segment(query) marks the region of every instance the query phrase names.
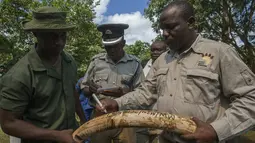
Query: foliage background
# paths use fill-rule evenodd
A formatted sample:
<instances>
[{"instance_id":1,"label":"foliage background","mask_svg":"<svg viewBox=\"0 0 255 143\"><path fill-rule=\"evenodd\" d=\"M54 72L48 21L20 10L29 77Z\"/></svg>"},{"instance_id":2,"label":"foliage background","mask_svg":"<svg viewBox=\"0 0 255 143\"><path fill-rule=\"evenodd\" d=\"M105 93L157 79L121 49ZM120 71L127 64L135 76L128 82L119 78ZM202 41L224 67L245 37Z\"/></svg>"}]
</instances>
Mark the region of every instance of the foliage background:
<instances>
[{"instance_id":1,"label":"foliage background","mask_svg":"<svg viewBox=\"0 0 255 143\"><path fill-rule=\"evenodd\" d=\"M27 19L31 19L33 9L40 6L54 6L66 11L68 11L67 21L76 25L78 27L69 33L66 50L72 54L75 58L79 67L78 71L79 76L83 76L86 69L92 56L102 51L100 34L96 28L96 24L92 23L95 16L93 9L97 4L93 4L94 0L85 0L81 1L77 0L28 0L2 0L0 4L0 76L7 72L16 62L28 52L30 47L33 46L34 39L31 33L25 33L22 29L21 22ZM196 12L196 17L197 23L195 27L204 37L221 41L233 45L247 65L255 72L255 51L254 44L248 39L251 34L255 35L255 0L187 0L194 5ZM159 36L154 39L161 39L158 21L160 13L162 12L164 6L173 1L174 0L148 0L148 8L145 9L145 16L151 20L153 24L152 26ZM138 41L133 44L125 47L127 53L133 54L140 58L143 64L144 65L149 58L149 44L142 41Z\"/></svg>"},{"instance_id":2,"label":"foliage background","mask_svg":"<svg viewBox=\"0 0 255 143\"><path fill-rule=\"evenodd\" d=\"M252 43L250 39L251 35L255 35L255 0L187 0L192 4L195 9L196 15L196 23L195 27L199 33L200 33L205 37L212 39L221 41L234 46L246 64L255 72L255 42ZM153 23L153 27L156 32L160 35L159 24L159 17L165 5L175 0L149 0L148 8L145 9L145 16L150 19Z\"/></svg>"},{"instance_id":3,"label":"foliage background","mask_svg":"<svg viewBox=\"0 0 255 143\"><path fill-rule=\"evenodd\" d=\"M26 54L34 43L34 36L30 33L25 33L22 28L21 22L28 19L31 19L32 15L32 10L38 7L43 6L53 6L61 9L68 12L67 21L72 24L76 25L76 29L68 33L68 37L67 44L65 49L73 55L77 62L79 74L80 76L83 75L89 61L92 56L101 51L101 34L97 31L96 26L93 22L93 19L95 15L93 8L96 5L93 5L93 0L74 1L72 0L44 0L40 1L30 0L2 0L0 7L0 36L1 48L0 61L2 69L2 75L9 69L22 57Z\"/></svg>"}]
</instances>

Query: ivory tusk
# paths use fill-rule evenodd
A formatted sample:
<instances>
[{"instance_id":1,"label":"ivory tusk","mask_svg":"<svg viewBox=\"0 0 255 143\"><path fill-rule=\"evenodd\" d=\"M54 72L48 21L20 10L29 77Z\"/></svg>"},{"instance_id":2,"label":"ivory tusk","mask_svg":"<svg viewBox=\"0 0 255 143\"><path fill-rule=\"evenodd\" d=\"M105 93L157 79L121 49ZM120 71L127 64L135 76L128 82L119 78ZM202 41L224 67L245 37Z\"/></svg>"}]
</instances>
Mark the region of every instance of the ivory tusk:
<instances>
[{"instance_id":1,"label":"ivory tusk","mask_svg":"<svg viewBox=\"0 0 255 143\"><path fill-rule=\"evenodd\" d=\"M100 116L89 121L85 123L81 126L73 133L73 137L76 142L81 142L83 141L95 133L116 128L138 127L153 128L161 129L170 131L182 134L193 133L194 133L196 129L196 125L191 119L187 118L180 117L169 113L146 110L128 110L124 111L120 111L107 114Z\"/></svg>"}]
</instances>

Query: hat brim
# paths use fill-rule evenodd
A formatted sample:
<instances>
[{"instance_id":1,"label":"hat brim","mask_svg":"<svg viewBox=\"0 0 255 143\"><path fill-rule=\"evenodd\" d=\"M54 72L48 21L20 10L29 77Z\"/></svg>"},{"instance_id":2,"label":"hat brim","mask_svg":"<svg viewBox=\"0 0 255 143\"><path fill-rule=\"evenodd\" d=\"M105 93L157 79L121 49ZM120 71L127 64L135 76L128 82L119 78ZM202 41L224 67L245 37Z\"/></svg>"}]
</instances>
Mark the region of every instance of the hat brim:
<instances>
[{"instance_id":1,"label":"hat brim","mask_svg":"<svg viewBox=\"0 0 255 143\"><path fill-rule=\"evenodd\" d=\"M122 37L111 39L112 40L106 39L108 40L102 40L102 44L105 46L111 46L121 42L123 40L123 36L120 36Z\"/></svg>"},{"instance_id":2,"label":"hat brim","mask_svg":"<svg viewBox=\"0 0 255 143\"><path fill-rule=\"evenodd\" d=\"M97 26L98 31L102 31L101 32L105 30L103 29L110 29L115 28L122 29L126 29L130 26L128 24L116 23L113 24L111 23L107 24L104 24Z\"/></svg>"},{"instance_id":3,"label":"hat brim","mask_svg":"<svg viewBox=\"0 0 255 143\"><path fill-rule=\"evenodd\" d=\"M58 22L42 22L44 23L37 22L33 20L31 20L31 21L23 23L22 22L23 28L26 31L69 31L75 28L75 26L74 25Z\"/></svg>"}]
</instances>

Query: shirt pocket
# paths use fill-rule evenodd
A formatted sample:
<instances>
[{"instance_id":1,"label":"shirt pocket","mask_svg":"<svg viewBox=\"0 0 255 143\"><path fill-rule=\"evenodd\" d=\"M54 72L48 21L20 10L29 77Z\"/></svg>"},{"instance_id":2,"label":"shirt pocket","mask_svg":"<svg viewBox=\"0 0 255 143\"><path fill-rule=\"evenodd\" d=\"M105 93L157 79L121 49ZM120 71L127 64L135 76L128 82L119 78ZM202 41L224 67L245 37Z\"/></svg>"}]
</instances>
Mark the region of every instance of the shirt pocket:
<instances>
[{"instance_id":1,"label":"shirt pocket","mask_svg":"<svg viewBox=\"0 0 255 143\"><path fill-rule=\"evenodd\" d=\"M133 87L133 82L131 81L132 79L132 75L121 75L121 84L122 84L126 86L131 87L131 84Z\"/></svg>"},{"instance_id":2,"label":"shirt pocket","mask_svg":"<svg viewBox=\"0 0 255 143\"><path fill-rule=\"evenodd\" d=\"M45 74L46 75L39 74L37 73L36 77L35 75L35 80L34 94L32 97L31 107L32 106L36 108L43 107L46 105L44 104L49 102L48 101L53 99L57 93L58 95L62 90L62 85L60 80L50 77ZM43 101L45 102L42 102Z\"/></svg>"},{"instance_id":3,"label":"shirt pocket","mask_svg":"<svg viewBox=\"0 0 255 143\"><path fill-rule=\"evenodd\" d=\"M100 85L104 85L107 84L108 80L108 76L110 75L107 74L96 74L94 79L95 81L94 82Z\"/></svg>"},{"instance_id":4,"label":"shirt pocket","mask_svg":"<svg viewBox=\"0 0 255 143\"><path fill-rule=\"evenodd\" d=\"M201 69L188 69L187 71L187 75L184 79L184 85L183 83L184 89L184 102L195 104L201 104L206 105L214 103L215 99L220 92L218 76L218 74L214 73L213 72Z\"/></svg>"},{"instance_id":5,"label":"shirt pocket","mask_svg":"<svg viewBox=\"0 0 255 143\"><path fill-rule=\"evenodd\" d=\"M166 84L167 78L168 68L161 68L157 70L155 75L157 79L157 83L156 85L157 89L157 93L159 96L163 96L165 92L167 86Z\"/></svg>"},{"instance_id":6,"label":"shirt pocket","mask_svg":"<svg viewBox=\"0 0 255 143\"><path fill-rule=\"evenodd\" d=\"M245 69L245 70L241 72L241 74L246 84L250 86L251 85L253 85L254 81L253 77L251 75L247 69Z\"/></svg>"}]
</instances>

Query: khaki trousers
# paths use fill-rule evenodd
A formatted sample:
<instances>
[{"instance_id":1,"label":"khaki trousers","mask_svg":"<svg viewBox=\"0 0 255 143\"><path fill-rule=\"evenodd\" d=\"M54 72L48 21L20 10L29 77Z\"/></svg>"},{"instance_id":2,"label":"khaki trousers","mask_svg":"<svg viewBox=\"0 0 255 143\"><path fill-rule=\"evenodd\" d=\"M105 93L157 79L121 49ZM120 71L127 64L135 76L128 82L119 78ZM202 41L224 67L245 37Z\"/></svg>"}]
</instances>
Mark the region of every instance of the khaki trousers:
<instances>
[{"instance_id":1,"label":"khaki trousers","mask_svg":"<svg viewBox=\"0 0 255 143\"><path fill-rule=\"evenodd\" d=\"M136 139L135 130L132 128L123 128L121 129L115 129L109 130L102 132L97 133L91 136L91 143L136 143Z\"/></svg>"},{"instance_id":2,"label":"khaki trousers","mask_svg":"<svg viewBox=\"0 0 255 143\"><path fill-rule=\"evenodd\" d=\"M135 129L133 128L122 128L120 129L115 129L109 130L102 132L97 133L91 136L91 143L136 143L136 138ZM94 110L92 114L92 117L97 117L102 115L102 113L99 113Z\"/></svg>"},{"instance_id":3,"label":"khaki trousers","mask_svg":"<svg viewBox=\"0 0 255 143\"><path fill-rule=\"evenodd\" d=\"M136 131L136 143L157 143L159 142L158 139L159 134L163 131L156 129L140 128L139 127Z\"/></svg>"}]
</instances>

